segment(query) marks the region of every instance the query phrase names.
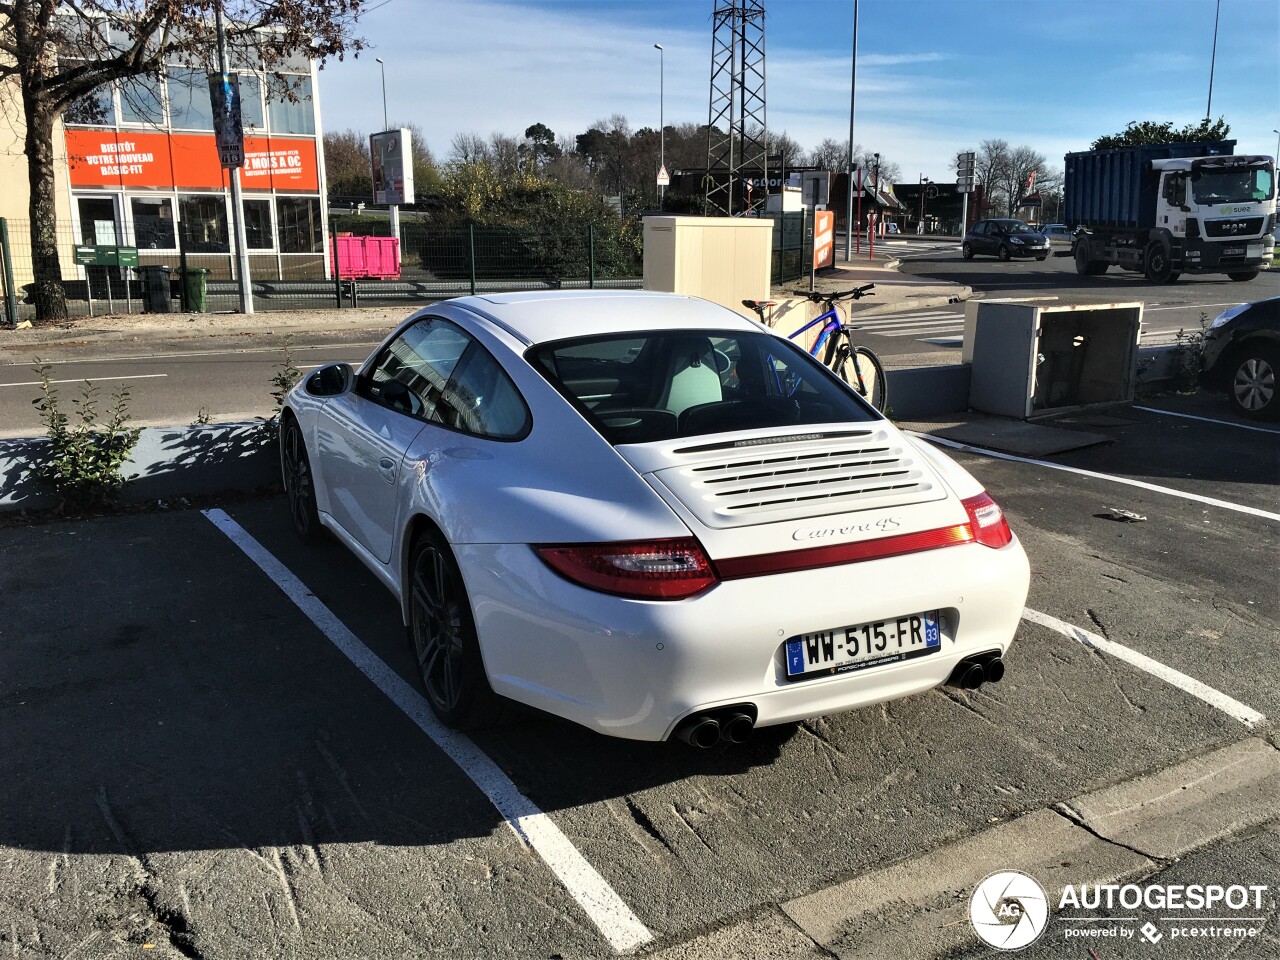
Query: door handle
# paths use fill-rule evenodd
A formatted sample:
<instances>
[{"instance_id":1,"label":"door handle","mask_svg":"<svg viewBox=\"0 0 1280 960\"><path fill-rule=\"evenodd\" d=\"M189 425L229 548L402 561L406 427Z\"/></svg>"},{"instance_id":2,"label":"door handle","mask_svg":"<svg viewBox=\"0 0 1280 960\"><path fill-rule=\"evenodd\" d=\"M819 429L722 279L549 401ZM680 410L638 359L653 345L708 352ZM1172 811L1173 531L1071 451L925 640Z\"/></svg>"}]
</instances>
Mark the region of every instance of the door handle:
<instances>
[{"instance_id":1,"label":"door handle","mask_svg":"<svg viewBox=\"0 0 1280 960\"><path fill-rule=\"evenodd\" d=\"M397 466L395 461L390 458L384 457L379 460L378 468L381 474L388 482L394 482L397 474Z\"/></svg>"}]
</instances>

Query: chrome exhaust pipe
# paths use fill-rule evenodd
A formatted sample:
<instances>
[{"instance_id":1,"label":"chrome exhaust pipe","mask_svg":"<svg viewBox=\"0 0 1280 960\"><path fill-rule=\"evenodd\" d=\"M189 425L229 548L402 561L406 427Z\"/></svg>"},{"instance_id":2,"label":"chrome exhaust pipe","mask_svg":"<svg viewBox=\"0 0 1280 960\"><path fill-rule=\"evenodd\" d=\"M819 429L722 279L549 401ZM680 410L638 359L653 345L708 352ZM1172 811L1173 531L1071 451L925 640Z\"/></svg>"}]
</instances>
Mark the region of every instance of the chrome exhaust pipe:
<instances>
[{"instance_id":1,"label":"chrome exhaust pipe","mask_svg":"<svg viewBox=\"0 0 1280 960\"><path fill-rule=\"evenodd\" d=\"M703 749L708 749L718 743L721 737L721 724L713 717L704 714L692 716L681 723L675 731L675 736L687 744Z\"/></svg>"},{"instance_id":2,"label":"chrome exhaust pipe","mask_svg":"<svg viewBox=\"0 0 1280 960\"><path fill-rule=\"evenodd\" d=\"M720 736L726 742L736 744L742 744L750 738L754 728L754 718L746 713L734 711L725 715L720 722Z\"/></svg>"}]
</instances>

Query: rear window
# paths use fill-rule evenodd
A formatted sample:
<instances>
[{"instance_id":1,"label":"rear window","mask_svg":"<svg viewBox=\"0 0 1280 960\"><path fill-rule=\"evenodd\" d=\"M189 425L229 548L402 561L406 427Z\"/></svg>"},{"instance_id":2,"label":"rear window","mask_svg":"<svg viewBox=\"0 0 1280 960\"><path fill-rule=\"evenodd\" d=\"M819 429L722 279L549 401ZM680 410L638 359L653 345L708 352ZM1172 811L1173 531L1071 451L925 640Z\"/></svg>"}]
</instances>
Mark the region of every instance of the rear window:
<instances>
[{"instance_id":1,"label":"rear window","mask_svg":"<svg viewBox=\"0 0 1280 960\"><path fill-rule=\"evenodd\" d=\"M759 428L873 421L879 416L821 364L790 342L762 333L681 330L622 334L545 344L530 350L528 360L613 444L649 442Z\"/></svg>"}]
</instances>

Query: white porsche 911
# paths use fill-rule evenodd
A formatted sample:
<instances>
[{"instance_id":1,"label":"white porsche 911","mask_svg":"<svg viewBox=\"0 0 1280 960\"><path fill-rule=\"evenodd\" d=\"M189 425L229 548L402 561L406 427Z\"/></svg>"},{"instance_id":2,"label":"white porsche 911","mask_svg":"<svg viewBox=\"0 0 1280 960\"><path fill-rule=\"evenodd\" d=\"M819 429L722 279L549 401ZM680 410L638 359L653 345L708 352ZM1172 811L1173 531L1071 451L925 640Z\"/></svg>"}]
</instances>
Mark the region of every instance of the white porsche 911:
<instances>
[{"instance_id":1,"label":"white porsche 911","mask_svg":"<svg viewBox=\"0 0 1280 960\"><path fill-rule=\"evenodd\" d=\"M681 739L700 746L743 741L755 727L789 722L914 694L947 682L967 687L1000 680L1029 586L1029 562L999 508L974 478L935 448L904 435L803 350L754 321L706 301L663 293L551 292L466 297L420 309L396 329L358 370L337 363L312 372L288 395L281 419L281 466L294 524L304 537L326 528L360 558L398 598L430 703L443 722L462 728L484 721L506 697L615 736L646 740Z\"/></svg>"}]
</instances>

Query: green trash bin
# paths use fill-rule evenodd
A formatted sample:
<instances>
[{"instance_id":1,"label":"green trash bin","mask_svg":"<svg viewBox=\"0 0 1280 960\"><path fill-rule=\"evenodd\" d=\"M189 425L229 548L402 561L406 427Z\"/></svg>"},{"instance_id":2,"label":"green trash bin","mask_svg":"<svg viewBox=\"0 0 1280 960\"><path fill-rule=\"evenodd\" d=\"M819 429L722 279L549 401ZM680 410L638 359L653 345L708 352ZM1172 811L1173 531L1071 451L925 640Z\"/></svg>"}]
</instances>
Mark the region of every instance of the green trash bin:
<instances>
[{"instance_id":1,"label":"green trash bin","mask_svg":"<svg viewBox=\"0 0 1280 960\"><path fill-rule=\"evenodd\" d=\"M211 271L204 268L188 268L180 271L184 294L188 310L195 312L207 312L207 278Z\"/></svg>"}]
</instances>

